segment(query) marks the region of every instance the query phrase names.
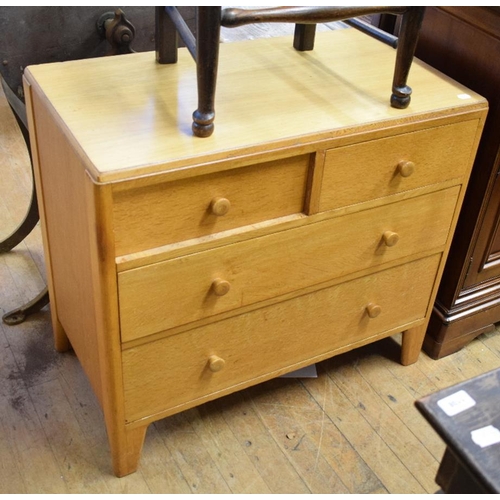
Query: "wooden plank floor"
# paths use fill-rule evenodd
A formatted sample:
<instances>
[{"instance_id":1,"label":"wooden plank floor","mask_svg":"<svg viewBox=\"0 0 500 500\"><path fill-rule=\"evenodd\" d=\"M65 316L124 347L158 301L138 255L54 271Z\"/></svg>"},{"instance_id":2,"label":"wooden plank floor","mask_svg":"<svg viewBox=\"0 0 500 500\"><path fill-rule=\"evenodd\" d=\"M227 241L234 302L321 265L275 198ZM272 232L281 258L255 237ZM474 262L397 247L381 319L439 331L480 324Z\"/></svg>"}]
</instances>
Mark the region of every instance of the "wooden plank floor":
<instances>
[{"instance_id":1,"label":"wooden plank floor","mask_svg":"<svg viewBox=\"0 0 500 500\"><path fill-rule=\"evenodd\" d=\"M480 336L460 352L438 361L431 360L423 352L416 364L404 368L398 363L399 351L398 338L385 340L318 364L318 377L310 379L276 379L160 421L149 427L138 473L119 479L113 476L102 413L74 353L57 354L53 349L49 306L20 325L10 327L0 321L0 493L432 493L438 489L434 477L445 446L413 406L415 399L498 367L500 363L500 335L498 331ZM4 98L0 96L0 240L4 239L22 219L30 198L31 182L28 156L21 136ZM9 253L0 254L0 314L31 300L45 285L45 269L40 230L38 225L28 238Z\"/></svg>"}]
</instances>

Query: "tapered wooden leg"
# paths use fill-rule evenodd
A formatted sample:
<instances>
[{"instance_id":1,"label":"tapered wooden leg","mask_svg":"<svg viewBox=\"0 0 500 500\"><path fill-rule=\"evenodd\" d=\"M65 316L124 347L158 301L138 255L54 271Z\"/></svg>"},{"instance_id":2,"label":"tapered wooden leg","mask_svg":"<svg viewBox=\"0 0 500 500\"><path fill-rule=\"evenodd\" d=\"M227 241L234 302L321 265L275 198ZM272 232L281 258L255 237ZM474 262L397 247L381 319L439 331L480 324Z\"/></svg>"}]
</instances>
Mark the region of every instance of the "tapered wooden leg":
<instances>
[{"instance_id":1,"label":"tapered wooden leg","mask_svg":"<svg viewBox=\"0 0 500 500\"><path fill-rule=\"evenodd\" d=\"M414 363L417 361L422 348L423 343L427 327L427 321L424 324L418 327L412 328L403 332L401 352L401 364L406 366Z\"/></svg>"},{"instance_id":2,"label":"tapered wooden leg","mask_svg":"<svg viewBox=\"0 0 500 500\"><path fill-rule=\"evenodd\" d=\"M407 108L410 102L412 90L407 84L407 80L418 40L418 36L426 7L411 7L403 15L402 23L398 39L398 45L392 91L391 100L391 106L400 109Z\"/></svg>"},{"instance_id":3,"label":"tapered wooden leg","mask_svg":"<svg viewBox=\"0 0 500 500\"><path fill-rule=\"evenodd\" d=\"M208 137L213 133L214 127L215 110L214 108L217 73L219 52L221 17L221 7L197 7L197 42L196 47L197 59L198 108L193 114L193 120L192 129L195 136L202 137Z\"/></svg>"},{"instance_id":4,"label":"tapered wooden leg","mask_svg":"<svg viewBox=\"0 0 500 500\"><path fill-rule=\"evenodd\" d=\"M113 470L117 477L123 477L136 471L138 467L143 446L148 425L144 425L133 428L124 427L113 431L108 428L108 434L112 456Z\"/></svg>"},{"instance_id":5,"label":"tapered wooden leg","mask_svg":"<svg viewBox=\"0 0 500 500\"><path fill-rule=\"evenodd\" d=\"M52 323L54 339L54 344L56 351L61 353L69 351L72 347L68 337L66 333L61 324L55 315L55 313L51 310L52 318Z\"/></svg>"}]
</instances>

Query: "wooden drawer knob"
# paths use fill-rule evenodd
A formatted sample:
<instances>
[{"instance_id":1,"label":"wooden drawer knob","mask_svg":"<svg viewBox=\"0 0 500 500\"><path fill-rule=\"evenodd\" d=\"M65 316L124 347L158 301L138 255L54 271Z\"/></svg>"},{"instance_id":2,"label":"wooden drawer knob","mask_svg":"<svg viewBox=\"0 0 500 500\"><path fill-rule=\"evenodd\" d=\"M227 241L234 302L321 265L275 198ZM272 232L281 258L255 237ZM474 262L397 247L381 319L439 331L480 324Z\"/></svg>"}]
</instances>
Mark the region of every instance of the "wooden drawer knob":
<instances>
[{"instance_id":1,"label":"wooden drawer knob","mask_svg":"<svg viewBox=\"0 0 500 500\"><path fill-rule=\"evenodd\" d=\"M221 197L215 197L211 202L210 207L213 214L218 216L222 216L226 214L229 210L231 205L229 200L225 198Z\"/></svg>"},{"instance_id":2,"label":"wooden drawer knob","mask_svg":"<svg viewBox=\"0 0 500 500\"><path fill-rule=\"evenodd\" d=\"M381 307L378 305L373 303L369 303L366 307L366 311L369 317L371 318L375 318L380 315L381 311Z\"/></svg>"},{"instance_id":3,"label":"wooden drawer knob","mask_svg":"<svg viewBox=\"0 0 500 500\"><path fill-rule=\"evenodd\" d=\"M407 177L411 176L414 172L415 170L415 166L414 162L410 161L401 161L398 165L397 170L398 168L398 173L403 177Z\"/></svg>"},{"instance_id":4,"label":"wooden drawer knob","mask_svg":"<svg viewBox=\"0 0 500 500\"><path fill-rule=\"evenodd\" d=\"M383 235L383 239L386 246L391 247L395 245L396 245L399 240L399 236L397 233L390 231L385 231Z\"/></svg>"},{"instance_id":5,"label":"wooden drawer knob","mask_svg":"<svg viewBox=\"0 0 500 500\"><path fill-rule=\"evenodd\" d=\"M214 355L213 355L209 357L208 361L209 369L213 372L217 372L223 369L225 365L225 360L218 356Z\"/></svg>"},{"instance_id":6,"label":"wooden drawer knob","mask_svg":"<svg viewBox=\"0 0 500 500\"><path fill-rule=\"evenodd\" d=\"M215 295L219 296L223 296L228 293L231 287L230 283L227 281L220 278L216 278L212 283L212 288Z\"/></svg>"}]
</instances>

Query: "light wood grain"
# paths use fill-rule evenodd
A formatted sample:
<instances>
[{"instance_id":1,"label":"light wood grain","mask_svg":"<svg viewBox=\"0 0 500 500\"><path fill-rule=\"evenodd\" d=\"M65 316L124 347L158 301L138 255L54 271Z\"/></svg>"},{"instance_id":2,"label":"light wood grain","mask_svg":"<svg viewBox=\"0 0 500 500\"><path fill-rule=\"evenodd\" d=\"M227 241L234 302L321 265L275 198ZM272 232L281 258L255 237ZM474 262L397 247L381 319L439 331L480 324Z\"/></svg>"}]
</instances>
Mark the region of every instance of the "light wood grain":
<instances>
[{"instance_id":1,"label":"light wood grain","mask_svg":"<svg viewBox=\"0 0 500 500\"><path fill-rule=\"evenodd\" d=\"M0 492L5 493L20 493L31 494L40 492L41 490L53 493L68 493L65 485L60 482L54 482L53 478L59 475L61 469L55 458L51 448L50 437L45 434L42 423L38 416L35 401L22 376L34 367L24 366L18 367L16 358L12 350L7 348L6 338L2 332L3 345L0 354L0 456L2 463L0 470ZM25 343L35 340L36 333L25 331L21 333L26 336ZM1 281L7 285L12 285L7 281Z\"/></svg>"},{"instance_id":2,"label":"light wood grain","mask_svg":"<svg viewBox=\"0 0 500 500\"><path fill-rule=\"evenodd\" d=\"M418 438L399 418L389 407L390 400L385 396L380 402L381 398L359 371L351 365L337 367L333 378L335 383L347 397L352 405L359 408L364 418L377 432L380 437L391 450L406 450L398 456L408 470L423 488L425 492L432 492L434 487L433 472L436 465L436 460L426 448L422 447Z\"/></svg>"},{"instance_id":3,"label":"light wood grain","mask_svg":"<svg viewBox=\"0 0 500 500\"><path fill-rule=\"evenodd\" d=\"M177 406L193 406L207 397L211 400L226 389L232 390L253 383L252 379L276 376L280 372L292 370L298 362L304 365L314 360L331 356L334 351L387 334L399 324L409 324L424 318L428 305L427 295L433 286L440 255L435 255L421 260L274 305L138 347L123 351L125 400L127 419L131 422L158 412L175 411ZM365 312L366 305L375 299L385 312L373 321ZM224 369L214 374L208 368L211 355L225 359ZM316 332L314 344L302 333L308 330ZM183 388L182 393L177 390L181 383Z\"/></svg>"},{"instance_id":4,"label":"light wood grain","mask_svg":"<svg viewBox=\"0 0 500 500\"><path fill-rule=\"evenodd\" d=\"M326 415L319 404L307 391L301 390L301 382L293 379L276 379L268 383L273 388L271 392L258 385L245 393L247 401L252 404L282 450L305 479L312 492L333 491L351 493L385 493L386 491L376 476L369 468L335 425Z\"/></svg>"},{"instance_id":5,"label":"light wood grain","mask_svg":"<svg viewBox=\"0 0 500 500\"><path fill-rule=\"evenodd\" d=\"M403 177L408 177L414 174L415 170L415 164L413 161L409 161L403 160L398 163L397 168L397 172Z\"/></svg>"},{"instance_id":6,"label":"light wood grain","mask_svg":"<svg viewBox=\"0 0 500 500\"><path fill-rule=\"evenodd\" d=\"M283 231L298 228L351 214L357 213L362 209L366 210L414 198L436 192L436 189L446 190L451 187L455 187L461 183L461 179L457 178L436 185L426 186L415 190L398 193L390 197L368 201L361 206L353 205L326 212L317 213L306 216L302 214L296 214L233 229L168 245L153 248L144 251L117 257L115 261L118 273L124 271L153 264L192 253L193 249L199 252L229 245L272 234L278 231Z\"/></svg>"},{"instance_id":7,"label":"light wood grain","mask_svg":"<svg viewBox=\"0 0 500 500\"><path fill-rule=\"evenodd\" d=\"M367 465L381 481L389 493L404 490L409 493L425 493L424 489L407 468L379 434L377 428L372 426L364 417L362 407L355 404L347 397L336 382L336 370L332 369L317 379L304 380L304 384L311 395L318 403L325 414L325 418L330 419L353 446ZM365 396L363 391L359 396Z\"/></svg>"},{"instance_id":8,"label":"light wood grain","mask_svg":"<svg viewBox=\"0 0 500 500\"><path fill-rule=\"evenodd\" d=\"M415 398L414 394L415 386L427 394L434 391L429 379L425 379L426 387L422 386L422 378L426 376L416 367L404 367L413 372L409 376L412 381L411 388L405 385L404 381L396 377L390 372L394 365L383 354L380 349L384 346L379 344L377 349L366 356L363 363L355 368L366 382L367 380L374 391L381 399L375 403L377 408L383 402L399 419L402 425L406 426L420 442L419 446L429 451L436 461L440 461L444 452L444 443L431 437L427 431L428 424L422 416L414 411L413 403ZM367 388L358 387L356 391L360 399ZM355 358L346 356L345 364L343 362L344 369ZM400 449L395 445L394 450Z\"/></svg>"},{"instance_id":9,"label":"light wood grain","mask_svg":"<svg viewBox=\"0 0 500 500\"><path fill-rule=\"evenodd\" d=\"M241 447L242 452L263 480L271 493L279 494L295 492L302 493L310 491L300 474L282 451L253 405L246 402L242 395L237 393L222 400L215 401L206 407L208 411L216 411L221 413L224 420L228 427L236 437ZM231 409L226 412L226 408Z\"/></svg>"},{"instance_id":10,"label":"light wood grain","mask_svg":"<svg viewBox=\"0 0 500 500\"><path fill-rule=\"evenodd\" d=\"M32 164L33 180L36 190L38 208L42 238L44 249L45 263L47 270L47 290L52 297L55 297L55 289L51 269L51 258L49 249L47 229L45 223L40 221L45 220L45 209L44 194L41 187L42 183L40 175L38 149L36 132L34 127L33 108L31 88L26 81L25 97L28 126L31 130L30 135L31 160ZM60 352L66 352L70 347L70 342L59 320L57 313L57 306L54 299L53 307L51 309L51 314L55 348Z\"/></svg>"},{"instance_id":11,"label":"light wood grain","mask_svg":"<svg viewBox=\"0 0 500 500\"><path fill-rule=\"evenodd\" d=\"M231 206L231 202L227 198L221 197L216 197L211 200L209 207L211 211L214 215L221 216L226 215L229 210Z\"/></svg>"},{"instance_id":12,"label":"light wood grain","mask_svg":"<svg viewBox=\"0 0 500 500\"><path fill-rule=\"evenodd\" d=\"M288 215L303 212L309 161L308 154L300 156L207 175L191 179L160 183L150 186L138 187L132 182L114 186L113 220L117 255L122 255L219 232L226 230ZM225 215L217 215L213 213L213 200L219 198L227 199L230 207ZM146 225L145 221L154 221Z\"/></svg>"},{"instance_id":13,"label":"light wood grain","mask_svg":"<svg viewBox=\"0 0 500 500\"><path fill-rule=\"evenodd\" d=\"M409 84L414 89L411 105L405 110L390 108L389 101L395 57L395 50L352 29L318 33L314 52L298 52L291 48L291 38L284 37L221 44L216 106L216 132L205 140L191 137L191 115L196 106L196 81L194 64L186 50L179 50L179 62L175 65L156 65L153 53L132 54L108 59L95 59L28 67L25 74L44 90L45 95L60 116L75 144L87 156L87 166L97 181L115 180L191 165L194 157L209 162L243 154L258 144L269 144L269 150L316 142L334 137L376 128L373 124L383 122L389 127L401 124L410 119L426 119L446 116L448 108L484 107L484 99L417 61L412 66ZM106 120L95 119L106 109ZM377 60L377 64L365 64L366 60ZM464 94L471 96L465 100L457 97ZM119 99L120 106L113 105Z\"/></svg>"},{"instance_id":14,"label":"light wood grain","mask_svg":"<svg viewBox=\"0 0 500 500\"><path fill-rule=\"evenodd\" d=\"M69 341L79 355L98 396L102 393L98 358L95 357L97 339L95 333L95 313L92 305L93 295L90 271L90 257L87 251L89 244L89 236L86 215L86 202L83 188L86 176L61 132L54 125L46 111L33 101L31 87L26 85L27 105L32 141L34 145L32 151L40 209L48 274L49 291L52 303L52 320L56 346L58 350L63 351L69 349ZM59 175L61 163L67 167L66 177ZM38 141L40 127L44 130L44 141ZM46 160L49 166L42 171L40 164ZM38 123L35 127L33 115L36 111ZM74 191L64 186L66 182L73 186ZM76 294L71 292L76 289L80 292Z\"/></svg>"},{"instance_id":15,"label":"light wood grain","mask_svg":"<svg viewBox=\"0 0 500 500\"><path fill-rule=\"evenodd\" d=\"M319 210L323 211L391 195L400 191L409 190L429 184L433 184L463 175L469 165L469 153L472 147L478 122L474 120L426 130L339 148L327 151L323 177L323 192L321 196ZM400 175L399 170L399 163L411 161L414 165L414 175Z\"/></svg>"},{"instance_id":16,"label":"light wood grain","mask_svg":"<svg viewBox=\"0 0 500 500\"><path fill-rule=\"evenodd\" d=\"M314 53L282 53L284 39L254 46L254 58L224 74L226 104L220 108L220 120L231 128L205 141L184 134L181 106L190 102L182 96L195 88L185 84L184 62L161 68L146 62L145 55L73 63L32 68L25 75L48 259L56 343L61 351L72 343L102 404L115 475L120 477L136 471L148 425L164 417L322 359L403 331L402 363L416 362L483 123L487 103L477 95L457 96L464 89L426 69L418 69L427 97L403 112L389 108L387 98L381 98L388 79L353 57L349 61L319 42ZM381 199L362 194L360 202L322 212L321 201L335 190L324 176L332 167L331 153L347 146L363 152L366 143L370 154L392 163L391 150L399 152L390 170L409 182L410 189L383 190ZM311 491L348 490L329 460L318 460L319 476L309 473L306 454L289 460L302 473L298 483ZM229 481L213 466L199 474L187 460L176 460L192 491L230 492ZM417 164L428 140L435 140L429 164L441 149L447 175L418 177L415 165L402 164L401 151L417 152ZM394 52L371 41L350 32L333 38L367 57L392 67ZM87 113L111 90L123 105L111 108L105 121ZM234 115L237 92L245 89L254 100L256 87L267 103L258 115L244 99ZM464 137L463 148L448 154L446 139L456 127ZM123 79L107 72L118 59L131 78ZM360 78L360 67L372 69L373 82ZM308 86L296 86L297 70L307 76ZM106 78L107 86L96 86L93 75ZM370 303L380 307L380 313L368 315ZM271 74L264 60L275 55ZM179 439L188 452L194 441ZM129 267L117 274L117 261ZM229 52L243 54L244 44ZM349 163L339 161L337 167L348 169ZM140 67L146 80L134 73ZM385 167L374 174L383 178Z\"/></svg>"},{"instance_id":17,"label":"light wood grain","mask_svg":"<svg viewBox=\"0 0 500 500\"><path fill-rule=\"evenodd\" d=\"M456 203L457 187L443 191L374 209L314 224L210 251L197 253L155 265L119 273L120 307L122 341L128 341L197 320L295 291L364 269L368 269L427 250L440 249L446 242ZM230 290L222 298L214 294L211 287L214 278L230 282ZM399 244L388 247L383 242L383 236L388 228L397 229Z\"/></svg>"},{"instance_id":18,"label":"light wood grain","mask_svg":"<svg viewBox=\"0 0 500 500\"><path fill-rule=\"evenodd\" d=\"M120 479L112 476L101 407L74 352L59 354L52 349L51 305L19 326L8 326L0 321L0 493L154 493L159 494L201 492L214 493L309 493L328 483L331 493L393 493L434 492L439 488L431 482L445 446L413 407L414 399L497 367L500 361L500 335L498 331L482 335L461 351L438 361L432 360L422 353L415 364L405 367L396 362L400 354L398 336L382 340L318 364L318 378L305 380L276 379L203 405L149 426L138 472ZM0 255L0 308L5 312L32 298L44 284L45 269L40 226L14 251ZM4 207L0 230L9 231L25 213L30 191L29 164L15 170L27 157L17 130L1 128L0 138L2 184L0 200ZM406 438L409 430L419 440L421 448L409 457L405 440L396 440L384 422L394 423L394 414L408 430L399 430ZM327 463L342 482L338 485L328 473ZM435 457L435 467L430 466L425 448ZM0 121L4 125L12 123L2 115ZM358 403L367 401L371 403L363 409ZM15 195L23 189L24 197Z\"/></svg>"},{"instance_id":19,"label":"light wood grain","mask_svg":"<svg viewBox=\"0 0 500 500\"><path fill-rule=\"evenodd\" d=\"M189 424L198 439L203 445L214 462L218 464L218 468L223 476L232 493L244 494L249 492L260 493L271 493L270 489L259 472L245 452L243 443L238 433L234 433L224 418L228 413L207 407L193 409L185 413L184 418Z\"/></svg>"}]
</instances>

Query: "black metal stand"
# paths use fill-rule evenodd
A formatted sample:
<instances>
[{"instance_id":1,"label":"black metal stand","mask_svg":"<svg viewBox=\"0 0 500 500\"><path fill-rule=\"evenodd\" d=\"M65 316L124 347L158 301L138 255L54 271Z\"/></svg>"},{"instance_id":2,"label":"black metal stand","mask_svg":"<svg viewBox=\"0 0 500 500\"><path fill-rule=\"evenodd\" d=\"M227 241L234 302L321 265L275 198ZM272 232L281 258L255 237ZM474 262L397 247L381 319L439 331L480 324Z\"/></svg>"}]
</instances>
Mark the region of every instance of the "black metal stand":
<instances>
[{"instance_id":1,"label":"black metal stand","mask_svg":"<svg viewBox=\"0 0 500 500\"><path fill-rule=\"evenodd\" d=\"M120 8L113 12L106 12L100 16L96 27L100 38L106 39L111 46L106 55L124 54L134 52L130 45L134 40L136 30L134 26L125 16ZM38 208L35 184L33 179L33 188L30 205L23 221L4 241L0 241L0 253L9 252L26 238L34 228L40 219ZM9 85L2 79L3 91L17 121L26 143L30 156L31 168L33 177L33 166L25 105L11 89ZM27 316L37 312L49 303L49 294L46 287L39 295L25 305L5 314L2 319L7 325L14 325L23 322ZM65 14L71 14L71 22L82 13L82 7L78 13L73 6L71 11L66 9ZM140 18L141 8L133 8L135 16ZM78 27L86 25L72 22L71 26ZM85 50L87 50L87 44L85 44ZM69 48L65 46L65 51Z\"/></svg>"},{"instance_id":2,"label":"black metal stand","mask_svg":"<svg viewBox=\"0 0 500 500\"><path fill-rule=\"evenodd\" d=\"M33 188L30 206L23 221L5 240L0 242L0 253L8 252L26 238L31 232L39 221L39 216L35 184L33 179ZM44 288L40 294L32 300L23 306L7 313L2 318L7 325L15 325L23 322L27 316L39 311L49 303L49 298L48 289ZM24 138L29 152L30 152L30 146L25 105L17 97L7 84L2 79L2 86L7 100L14 114ZM33 166L30 153L31 168L33 173Z\"/></svg>"}]
</instances>

